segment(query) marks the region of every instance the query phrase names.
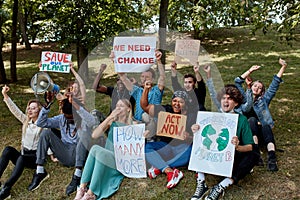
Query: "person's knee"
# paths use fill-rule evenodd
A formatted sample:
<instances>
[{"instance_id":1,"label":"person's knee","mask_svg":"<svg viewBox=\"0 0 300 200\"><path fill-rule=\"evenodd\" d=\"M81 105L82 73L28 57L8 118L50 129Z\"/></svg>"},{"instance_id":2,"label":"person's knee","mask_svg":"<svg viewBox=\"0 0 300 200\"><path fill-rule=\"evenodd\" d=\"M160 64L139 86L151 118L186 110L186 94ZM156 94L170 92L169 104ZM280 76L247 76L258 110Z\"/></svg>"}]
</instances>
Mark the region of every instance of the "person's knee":
<instances>
[{"instance_id":1,"label":"person's knee","mask_svg":"<svg viewBox=\"0 0 300 200\"><path fill-rule=\"evenodd\" d=\"M257 125L258 121L255 117L250 117L248 120L249 124L252 125Z\"/></svg>"},{"instance_id":2,"label":"person's knee","mask_svg":"<svg viewBox=\"0 0 300 200\"><path fill-rule=\"evenodd\" d=\"M3 151L2 153L2 157L6 157L10 155L10 154L14 148L10 146L6 146Z\"/></svg>"}]
</instances>

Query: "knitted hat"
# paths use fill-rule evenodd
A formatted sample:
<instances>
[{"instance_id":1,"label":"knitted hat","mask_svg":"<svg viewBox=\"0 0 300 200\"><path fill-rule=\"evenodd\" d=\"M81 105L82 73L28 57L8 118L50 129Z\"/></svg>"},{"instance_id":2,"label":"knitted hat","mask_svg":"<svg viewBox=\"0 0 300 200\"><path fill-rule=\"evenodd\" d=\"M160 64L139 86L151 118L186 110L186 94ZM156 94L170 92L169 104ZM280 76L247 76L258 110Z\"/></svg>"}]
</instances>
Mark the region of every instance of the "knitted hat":
<instances>
[{"instance_id":1,"label":"knitted hat","mask_svg":"<svg viewBox=\"0 0 300 200\"><path fill-rule=\"evenodd\" d=\"M185 102L188 102L188 95L186 91L182 91L178 90L174 92L172 98L173 100L176 96L177 97L184 99Z\"/></svg>"}]
</instances>

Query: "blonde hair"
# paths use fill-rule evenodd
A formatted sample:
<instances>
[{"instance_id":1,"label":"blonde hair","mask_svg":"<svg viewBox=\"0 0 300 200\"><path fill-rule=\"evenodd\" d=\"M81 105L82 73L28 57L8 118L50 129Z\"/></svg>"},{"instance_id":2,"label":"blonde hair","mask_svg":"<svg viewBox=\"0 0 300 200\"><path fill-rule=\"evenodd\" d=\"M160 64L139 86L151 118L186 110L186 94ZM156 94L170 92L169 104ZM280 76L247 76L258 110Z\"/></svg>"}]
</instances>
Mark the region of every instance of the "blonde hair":
<instances>
[{"instance_id":1,"label":"blonde hair","mask_svg":"<svg viewBox=\"0 0 300 200\"><path fill-rule=\"evenodd\" d=\"M132 106L129 100L124 98L125 99L121 99L118 101L122 101L126 106L130 108L127 119L126 123L128 124L132 124L133 121Z\"/></svg>"},{"instance_id":2,"label":"blonde hair","mask_svg":"<svg viewBox=\"0 0 300 200\"><path fill-rule=\"evenodd\" d=\"M30 117L29 119L28 113L27 111L30 104L32 103L36 103L38 106L39 112L41 111L42 107L40 101L37 99L32 99L28 101L26 108L26 113L25 111L26 115L26 119L24 123L23 122L22 131L22 135L25 134L26 130L26 129L28 126L28 124L31 119Z\"/></svg>"}]
</instances>

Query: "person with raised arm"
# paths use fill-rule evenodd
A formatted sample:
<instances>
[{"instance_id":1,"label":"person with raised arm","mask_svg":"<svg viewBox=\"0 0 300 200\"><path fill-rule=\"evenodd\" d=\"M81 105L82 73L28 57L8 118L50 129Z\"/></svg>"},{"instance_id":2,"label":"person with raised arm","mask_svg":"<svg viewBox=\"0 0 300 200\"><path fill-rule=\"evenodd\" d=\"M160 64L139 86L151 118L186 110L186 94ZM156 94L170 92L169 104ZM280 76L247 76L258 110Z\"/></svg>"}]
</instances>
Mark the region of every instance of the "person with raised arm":
<instances>
[{"instance_id":1,"label":"person with raised arm","mask_svg":"<svg viewBox=\"0 0 300 200\"><path fill-rule=\"evenodd\" d=\"M4 199L9 198L11 189L12 187L17 181L21 175L25 167L27 168L36 169L36 152L39 139L42 128L38 127L36 123L39 113L42 107L38 99L33 99L28 101L25 113L22 112L12 100L7 93L11 89L5 85L2 89L3 100L6 104L12 114L23 124L22 131L21 150L19 151L15 148L11 146L6 146L4 149L0 158L0 177L2 176L10 161L15 165L8 180L5 182L0 191L0 200Z\"/></svg>"},{"instance_id":2,"label":"person with raised arm","mask_svg":"<svg viewBox=\"0 0 300 200\"><path fill-rule=\"evenodd\" d=\"M189 97L189 101L190 105L193 105L193 109L195 109L194 105L195 107L198 103L198 108L197 110L201 111L205 111L205 105L206 89L204 81L199 71L199 65L198 63L193 67L195 75L194 75L190 73L184 75L183 80L183 87L179 84L177 76L177 63L173 62L171 65L171 76L172 86L174 91L180 90L184 90L188 93Z\"/></svg>"},{"instance_id":3,"label":"person with raised arm","mask_svg":"<svg viewBox=\"0 0 300 200\"><path fill-rule=\"evenodd\" d=\"M166 112L178 114L185 115L187 116L186 125L186 130L183 130L184 140L181 140L168 137L159 136L160 140L159 141L151 142L146 143L145 147L146 161L153 166L148 170L148 175L150 179L156 178L158 174L165 173L167 176L167 188L171 189L175 187L183 177L183 172L175 168L178 167L187 166L189 161L192 147L192 133L190 129L191 125L195 123L198 109L193 111L195 112L188 111L188 96L186 91L174 91L172 98L171 105L160 105L150 104L148 100L148 95L151 90L152 85L151 81L146 81L140 103L144 111L150 115L150 117L158 117L159 112Z\"/></svg>"},{"instance_id":4,"label":"person with raised arm","mask_svg":"<svg viewBox=\"0 0 300 200\"><path fill-rule=\"evenodd\" d=\"M269 109L269 105L274 97L279 88L280 83L284 81L281 78L287 66L286 61L280 58L279 63L281 67L276 75L273 76L273 79L267 90L264 84L259 80L252 82L249 76L254 72L262 67L256 65L251 67L245 72L240 76L235 78L235 83L239 89L243 94L244 90L242 84L246 81L249 88L250 86L253 93L253 106L250 111L246 113L252 132L257 137L256 144L261 139L267 147L268 155L268 161L267 166L268 170L273 171L278 171L277 159L275 152L276 148L274 135L272 129L274 126L274 122L272 118L271 113Z\"/></svg>"}]
</instances>

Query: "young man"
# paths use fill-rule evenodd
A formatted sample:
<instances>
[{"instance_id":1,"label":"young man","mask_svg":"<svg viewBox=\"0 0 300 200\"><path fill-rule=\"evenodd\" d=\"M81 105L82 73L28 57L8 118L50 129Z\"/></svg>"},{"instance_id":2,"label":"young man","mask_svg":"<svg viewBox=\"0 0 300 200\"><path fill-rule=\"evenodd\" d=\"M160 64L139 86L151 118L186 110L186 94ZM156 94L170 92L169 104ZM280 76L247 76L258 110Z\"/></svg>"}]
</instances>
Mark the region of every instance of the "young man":
<instances>
[{"instance_id":1,"label":"young man","mask_svg":"<svg viewBox=\"0 0 300 200\"><path fill-rule=\"evenodd\" d=\"M46 160L48 147L49 147L63 165L70 167L71 166L77 166L71 182L67 188L66 193L69 195L72 190L76 191L77 187L80 183L81 172L85 162L92 132L91 128L95 125L95 118L81 106L79 102L72 98L72 94L67 97L69 98L62 100L62 110L63 114L48 118L49 109L43 108L42 109L37 120L37 126L49 129L44 129L41 134L37 149L37 158L36 162L37 166L36 172L34 173L32 181L28 188L29 191L33 191L37 189L43 181L49 177L49 176L43 166ZM57 137L51 130L51 128L61 129L61 138Z\"/></svg>"},{"instance_id":2,"label":"young man","mask_svg":"<svg viewBox=\"0 0 300 200\"><path fill-rule=\"evenodd\" d=\"M235 151L234 163L233 167L232 176L224 179L218 184L213 187L205 198L205 200L216 200L223 195L226 188L233 184L237 184L237 182L249 174L251 170L257 162L259 157L258 153L253 149L257 147L255 147L250 127L246 117L240 114L239 115L236 135L231 139L231 143L235 146L236 153ZM217 99L220 103L223 113L235 113L235 109L241 105L243 101L243 97L235 85L226 85L218 95ZM196 191L190 200L195 200L202 199L208 191L208 188L205 182L205 175L201 172L197 172L197 184ZM195 124L191 127L193 132L197 132L200 128L199 124Z\"/></svg>"},{"instance_id":3,"label":"young man","mask_svg":"<svg viewBox=\"0 0 300 200\"><path fill-rule=\"evenodd\" d=\"M184 90L188 93L189 97L189 104L193 106L193 110L197 104L198 105L198 109L197 110L201 111L205 111L205 105L206 89L204 81L199 71L199 67L200 66L196 65L193 67L195 75L191 74L185 74L183 78L184 78L183 87L179 84L177 76L177 65L174 61L171 66L171 76L172 86L174 91L180 90Z\"/></svg>"},{"instance_id":4,"label":"young man","mask_svg":"<svg viewBox=\"0 0 300 200\"><path fill-rule=\"evenodd\" d=\"M192 138L190 129L191 125L195 123L196 119L197 111L193 112L188 112L187 104L188 98L186 91L175 91L172 97L171 105L159 105L149 104L148 99L148 95L151 88L151 82L146 81L143 92L141 100L141 106L147 114L148 113L151 117L157 118L160 111L163 111L187 116L186 129L184 132L185 139L183 140L175 139L167 137L160 137L160 141L146 143L145 147L146 161L153 166L148 170L148 174L151 179L155 178L159 174L164 172L167 176L167 188L170 189L176 186L183 177L183 173L174 167L187 166L189 161L192 147Z\"/></svg>"}]
</instances>

